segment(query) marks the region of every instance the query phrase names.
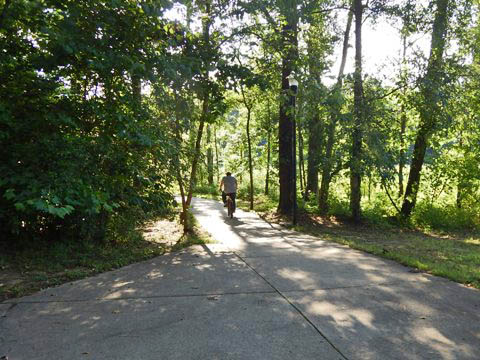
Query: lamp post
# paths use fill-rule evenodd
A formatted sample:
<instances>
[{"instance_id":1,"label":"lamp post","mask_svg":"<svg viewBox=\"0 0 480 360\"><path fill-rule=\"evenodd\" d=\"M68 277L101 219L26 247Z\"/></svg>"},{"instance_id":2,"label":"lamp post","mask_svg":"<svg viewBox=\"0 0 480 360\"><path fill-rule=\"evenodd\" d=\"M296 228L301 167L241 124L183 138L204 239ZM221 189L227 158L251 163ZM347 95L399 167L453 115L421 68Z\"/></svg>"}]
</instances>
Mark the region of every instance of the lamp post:
<instances>
[{"instance_id":1,"label":"lamp post","mask_svg":"<svg viewBox=\"0 0 480 360\"><path fill-rule=\"evenodd\" d=\"M293 189L292 193L293 199L292 219L292 223L295 227L297 221L296 217L297 213L297 206L296 183L296 114L295 103L298 87L298 82L293 73L291 73L287 78L289 83L290 93L290 100L292 115L292 156L293 178Z\"/></svg>"}]
</instances>

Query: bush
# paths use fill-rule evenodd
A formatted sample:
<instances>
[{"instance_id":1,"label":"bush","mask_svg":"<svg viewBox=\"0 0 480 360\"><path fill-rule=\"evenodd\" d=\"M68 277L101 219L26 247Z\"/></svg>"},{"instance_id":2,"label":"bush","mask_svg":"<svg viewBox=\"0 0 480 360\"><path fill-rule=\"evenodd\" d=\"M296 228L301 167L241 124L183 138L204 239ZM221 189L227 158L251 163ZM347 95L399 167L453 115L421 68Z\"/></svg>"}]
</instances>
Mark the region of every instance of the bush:
<instances>
[{"instance_id":1,"label":"bush","mask_svg":"<svg viewBox=\"0 0 480 360\"><path fill-rule=\"evenodd\" d=\"M346 200L340 199L336 197L331 195L329 201L329 208L328 215L331 215L341 217L349 217L351 214L349 206L349 202Z\"/></svg>"},{"instance_id":2,"label":"bush","mask_svg":"<svg viewBox=\"0 0 480 360\"><path fill-rule=\"evenodd\" d=\"M464 208L460 209L451 204L443 205L441 206L432 204L426 201L422 201L417 204L412 215L412 222L416 225L425 229L448 230L476 230L480 229L480 218L475 208Z\"/></svg>"},{"instance_id":3,"label":"bush","mask_svg":"<svg viewBox=\"0 0 480 360\"><path fill-rule=\"evenodd\" d=\"M215 185L201 184L202 185L198 185L194 188L194 192L195 194L206 195L218 196L220 194L219 187Z\"/></svg>"}]
</instances>

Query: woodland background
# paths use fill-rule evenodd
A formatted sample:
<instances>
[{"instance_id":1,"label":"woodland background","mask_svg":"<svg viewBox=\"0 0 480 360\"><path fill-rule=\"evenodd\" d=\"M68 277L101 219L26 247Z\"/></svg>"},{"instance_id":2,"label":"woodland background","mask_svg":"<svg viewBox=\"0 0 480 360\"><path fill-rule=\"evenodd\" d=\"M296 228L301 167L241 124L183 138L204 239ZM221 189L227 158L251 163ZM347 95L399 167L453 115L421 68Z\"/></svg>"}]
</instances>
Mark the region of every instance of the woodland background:
<instances>
[{"instance_id":1,"label":"woodland background","mask_svg":"<svg viewBox=\"0 0 480 360\"><path fill-rule=\"evenodd\" d=\"M175 207L174 194L181 194L184 231L190 230L188 209L193 193L218 193L218 180L229 170L240 180L239 197L247 200L251 210L260 202L274 203L278 214L291 215L293 205L292 120L296 119L298 210L320 216L349 218L356 223L378 224L392 221L419 229L478 230L480 225L479 187L480 183L480 29L478 0L391 1L289 0L240 1L232 0L171 1L161 0L62 0L1 0L0 5L0 238L7 247L42 240L106 241L139 224L152 214L166 214ZM362 27L386 21L398 30L402 51L392 55L391 78L363 70ZM291 107L287 76L294 73L300 83L294 112ZM415 41L427 37L429 49L422 49ZM324 74L336 72L334 79Z\"/></svg>"}]
</instances>

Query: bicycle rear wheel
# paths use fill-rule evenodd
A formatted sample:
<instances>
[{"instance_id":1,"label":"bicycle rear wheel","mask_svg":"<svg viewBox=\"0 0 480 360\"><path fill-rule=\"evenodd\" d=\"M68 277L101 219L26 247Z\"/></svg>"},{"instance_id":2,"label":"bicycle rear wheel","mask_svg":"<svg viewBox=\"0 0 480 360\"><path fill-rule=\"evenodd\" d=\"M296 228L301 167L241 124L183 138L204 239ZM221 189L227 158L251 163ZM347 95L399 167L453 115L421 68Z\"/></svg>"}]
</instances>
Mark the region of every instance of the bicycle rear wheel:
<instances>
[{"instance_id":1,"label":"bicycle rear wheel","mask_svg":"<svg viewBox=\"0 0 480 360\"><path fill-rule=\"evenodd\" d=\"M229 198L227 201L228 216L231 218L233 218L233 201Z\"/></svg>"}]
</instances>

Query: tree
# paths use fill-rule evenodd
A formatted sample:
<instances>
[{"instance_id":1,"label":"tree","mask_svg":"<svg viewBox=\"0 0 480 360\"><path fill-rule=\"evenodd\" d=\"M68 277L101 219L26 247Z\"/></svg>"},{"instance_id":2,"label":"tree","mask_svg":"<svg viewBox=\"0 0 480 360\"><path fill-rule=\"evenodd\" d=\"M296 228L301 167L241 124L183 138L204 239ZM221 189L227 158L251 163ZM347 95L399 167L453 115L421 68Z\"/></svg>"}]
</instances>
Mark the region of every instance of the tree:
<instances>
[{"instance_id":1,"label":"tree","mask_svg":"<svg viewBox=\"0 0 480 360\"><path fill-rule=\"evenodd\" d=\"M327 140L324 159L322 168L321 185L318 198L319 210L321 214L325 215L328 210L328 202L330 185L333 175L341 169L341 166L337 166L337 170L333 171L334 159L333 154L333 150L336 137L336 129L341 110L342 95L341 97L344 73L347 57L349 44L349 40L353 15L353 8L352 6L348 14L346 27L343 39L342 54L341 63L337 79L337 81L332 93L332 107L330 117L330 121L327 130Z\"/></svg>"},{"instance_id":2,"label":"tree","mask_svg":"<svg viewBox=\"0 0 480 360\"><path fill-rule=\"evenodd\" d=\"M361 213L361 189L362 167L362 147L365 107L364 103L362 71L362 29L364 6L361 0L354 0L353 5L355 20L355 61L354 84L354 122L352 132L352 137L350 165L350 208L353 220L357 222L360 221Z\"/></svg>"},{"instance_id":3,"label":"tree","mask_svg":"<svg viewBox=\"0 0 480 360\"><path fill-rule=\"evenodd\" d=\"M420 123L415 142L409 175L402 206L401 212L404 217L409 217L415 205L420 184L420 178L426 151L430 138L441 115L441 96L443 59L446 41L446 37L448 25L448 12L449 0L435 0L436 7L432 33L431 48L429 60L425 76L421 81L420 88L420 94L422 98L422 102L419 109L420 117Z\"/></svg>"}]
</instances>

